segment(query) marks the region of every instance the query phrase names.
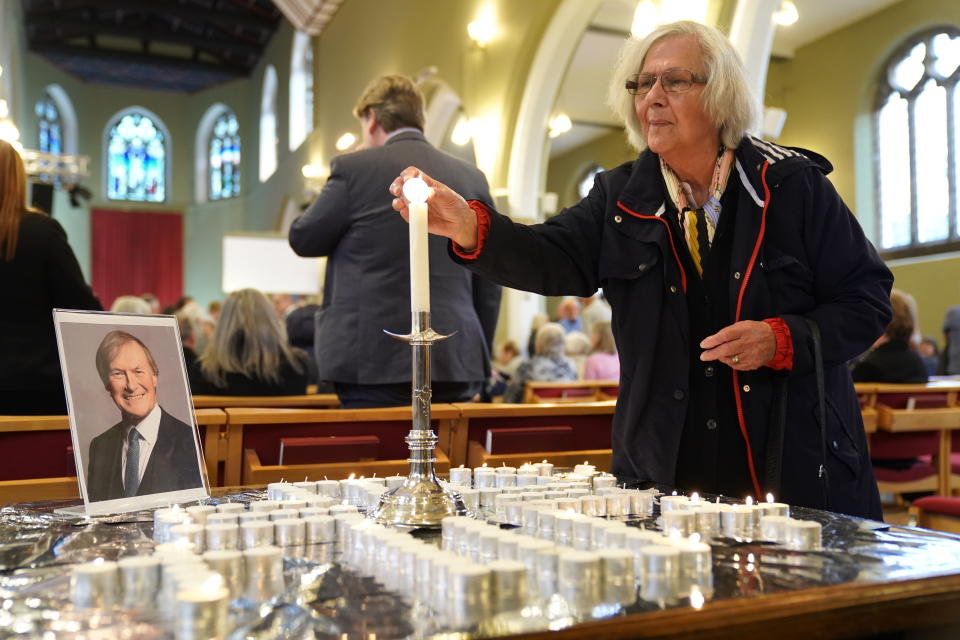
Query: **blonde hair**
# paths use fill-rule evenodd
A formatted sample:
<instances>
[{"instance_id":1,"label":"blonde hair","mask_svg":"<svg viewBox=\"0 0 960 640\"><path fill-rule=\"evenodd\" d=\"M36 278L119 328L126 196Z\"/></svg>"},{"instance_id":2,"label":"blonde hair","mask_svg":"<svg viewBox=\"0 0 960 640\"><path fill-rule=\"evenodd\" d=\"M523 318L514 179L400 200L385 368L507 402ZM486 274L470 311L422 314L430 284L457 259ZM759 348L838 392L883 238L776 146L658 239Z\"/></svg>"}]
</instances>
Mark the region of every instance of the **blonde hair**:
<instances>
[{"instance_id":1,"label":"blonde hair","mask_svg":"<svg viewBox=\"0 0 960 640\"><path fill-rule=\"evenodd\" d=\"M288 344L286 330L277 317L272 305L265 295L258 290L248 288L231 293L224 302L214 334L198 360L204 377L217 386L226 387L226 374L235 373L275 383L280 382L280 372L283 364L290 364L297 372L303 372L303 367Z\"/></svg>"},{"instance_id":2,"label":"blonde hair","mask_svg":"<svg viewBox=\"0 0 960 640\"><path fill-rule=\"evenodd\" d=\"M592 328L592 333L597 341L595 352L601 352L609 354L616 354L617 350L612 330L611 322L601 321L594 324Z\"/></svg>"},{"instance_id":3,"label":"blonde hair","mask_svg":"<svg viewBox=\"0 0 960 640\"><path fill-rule=\"evenodd\" d=\"M0 259L11 262L15 256L21 216L25 209L26 195L26 173L23 161L16 149L5 140L0 140Z\"/></svg>"},{"instance_id":4,"label":"blonde hair","mask_svg":"<svg viewBox=\"0 0 960 640\"><path fill-rule=\"evenodd\" d=\"M607 103L626 127L629 143L639 151L645 150L647 145L636 111L633 95L626 91L625 83L629 77L639 72L651 47L661 40L674 37L693 36L698 42L707 79L702 95L704 111L718 129L724 146L729 149L735 149L748 129L754 122L756 110L752 93L747 82L743 64L729 40L719 30L691 21L680 21L659 26L642 39L630 37L623 46L609 84Z\"/></svg>"},{"instance_id":5,"label":"blonde hair","mask_svg":"<svg viewBox=\"0 0 960 640\"><path fill-rule=\"evenodd\" d=\"M423 130L425 121L423 94L412 79L402 75L386 75L375 79L365 88L354 108L354 116L362 119L369 111L373 111L382 129L388 133L403 127L413 127Z\"/></svg>"},{"instance_id":6,"label":"blonde hair","mask_svg":"<svg viewBox=\"0 0 960 640\"><path fill-rule=\"evenodd\" d=\"M909 343L918 343L917 327L918 323L918 312L915 298L907 292L894 288L891 292L890 297L892 309L892 319L886 328L885 333L889 338L902 340Z\"/></svg>"}]
</instances>

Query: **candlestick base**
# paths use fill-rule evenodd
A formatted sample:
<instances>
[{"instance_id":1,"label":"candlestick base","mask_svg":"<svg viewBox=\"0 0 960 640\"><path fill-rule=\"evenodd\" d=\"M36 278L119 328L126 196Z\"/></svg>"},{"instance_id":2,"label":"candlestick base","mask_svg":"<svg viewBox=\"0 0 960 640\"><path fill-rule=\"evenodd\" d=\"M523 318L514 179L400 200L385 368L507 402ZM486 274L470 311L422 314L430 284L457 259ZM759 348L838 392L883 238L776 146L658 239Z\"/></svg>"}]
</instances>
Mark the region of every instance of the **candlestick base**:
<instances>
[{"instance_id":1,"label":"candlestick base","mask_svg":"<svg viewBox=\"0 0 960 640\"><path fill-rule=\"evenodd\" d=\"M383 494L378 505L367 515L381 524L398 527L413 528L439 528L444 517L458 515L471 515L465 506L459 493L444 489L435 476L428 478L408 478L402 485Z\"/></svg>"}]
</instances>

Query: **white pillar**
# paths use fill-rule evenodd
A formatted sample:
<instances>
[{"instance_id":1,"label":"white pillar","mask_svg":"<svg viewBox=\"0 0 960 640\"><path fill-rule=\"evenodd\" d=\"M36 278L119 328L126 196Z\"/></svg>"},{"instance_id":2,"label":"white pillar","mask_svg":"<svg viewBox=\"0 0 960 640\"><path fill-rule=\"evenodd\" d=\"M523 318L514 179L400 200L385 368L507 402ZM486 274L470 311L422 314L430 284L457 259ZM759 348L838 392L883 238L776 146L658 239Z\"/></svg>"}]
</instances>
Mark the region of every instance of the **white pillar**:
<instances>
[{"instance_id":1,"label":"white pillar","mask_svg":"<svg viewBox=\"0 0 960 640\"><path fill-rule=\"evenodd\" d=\"M750 130L755 133L759 133L762 120L766 78L775 27L773 15L779 6L781 0L738 0L730 33L730 40L740 55L744 63L749 86L755 97L758 118Z\"/></svg>"}]
</instances>

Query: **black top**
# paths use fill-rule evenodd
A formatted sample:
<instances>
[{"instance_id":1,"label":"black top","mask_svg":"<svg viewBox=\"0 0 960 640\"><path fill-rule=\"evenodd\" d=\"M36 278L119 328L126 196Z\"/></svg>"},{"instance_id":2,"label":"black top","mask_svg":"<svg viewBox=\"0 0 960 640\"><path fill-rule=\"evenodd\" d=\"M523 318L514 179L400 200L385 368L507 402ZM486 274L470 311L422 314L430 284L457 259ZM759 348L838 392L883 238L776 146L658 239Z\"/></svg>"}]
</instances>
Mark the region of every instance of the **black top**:
<instances>
[{"instance_id":1,"label":"black top","mask_svg":"<svg viewBox=\"0 0 960 640\"><path fill-rule=\"evenodd\" d=\"M926 383L928 379L927 368L921 356L905 341L898 339L891 339L873 350L859 363L853 368L852 375L855 382L906 383Z\"/></svg>"},{"instance_id":2,"label":"black top","mask_svg":"<svg viewBox=\"0 0 960 640\"><path fill-rule=\"evenodd\" d=\"M0 317L0 412L11 414L64 414L66 407L51 309L102 310L101 305L86 282L63 229L57 221L45 215L23 212L21 218L15 255L11 261L0 260L0 294L5 303L5 311Z\"/></svg>"},{"instance_id":3,"label":"black top","mask_svg":"<svg viewBox=\"0 0 960 640\"><path fill-rule=\"evenodd\" d=\"M280 371L280 380L276 383L238 373L226 373L226 387L216 386L204 377L199 362L195 362L189 369L190 386L192 394L199 395L267 396L292 395L305 394L309 376L308 355L300 349L292 349L302 370L298 371L290 364L285 362Z\"/></svg>"}]
</instances>

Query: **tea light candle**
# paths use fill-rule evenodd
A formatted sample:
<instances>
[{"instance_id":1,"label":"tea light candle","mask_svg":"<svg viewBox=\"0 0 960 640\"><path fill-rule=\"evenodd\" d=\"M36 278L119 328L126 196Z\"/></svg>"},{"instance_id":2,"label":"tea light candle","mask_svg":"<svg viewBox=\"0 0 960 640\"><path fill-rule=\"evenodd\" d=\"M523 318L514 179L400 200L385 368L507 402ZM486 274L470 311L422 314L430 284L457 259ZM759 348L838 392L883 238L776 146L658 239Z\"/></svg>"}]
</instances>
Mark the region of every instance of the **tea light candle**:
<instances>
[{"instance_id":1,"label":"tea light candle","mask_svg":"<svg viewBox=\"0 0 960 640\"><path fill-rule=\"evenodd\" d=\"M544 460L540 463L536 463L532 466L539 472L537 473L541 476L548 477L553 475L554 468L553 464Z\"/></svg>"},{"instance_id":2,"label":"tea light candle","mask_svg":"<svg viewBox=\"0 0 960 640\"><path fill-rule=\"evenodd\" d=\"M239 522L239 516L246 512L240 513L214 513L207 515L206 525L225 524L230 524L237 525Z\"/></svg>"},{"instance_id":3,"label":"tea light candle","mask_svg":"<svg viewBox=\"0 0 960 640\"><path fill-rule=\"evenodd\" d=\"M630 495L618 492L605 495L606 511L607 517L619 517L626 516L630 509Z\"/></svg>"},{"instance_id":4,"label":"tea light candle","mask_svg":"<svg viewBox=\"0 0 960 640\"><path fill-rule=\"evenodd\" d=\"M304 508L306 508L307 504L305 500L296 499L298 500L284 500L279 503L279 510L294 511Z\"/></svg>"},{"instance_id":5,"label":"tea light candle","mask_svg":"<svg viewBox=\"0 0 960 640\"><path fill-rule=\"evenodd\" d=\"M771 515L773 516L761 516L760 521L760 536L762 540L779 543L787 543L787 526L791 519L785 516Z\"/></svg>"},{"instance_id":6,"label":"tea light candle","mask_svg":"<svg viewBox=\"0 0 960 640\"><path fill-rule=\"evenodd\" d=\"M554 541L561 546L572 546L574 539L573 526L578 514L574 514L560 511L555 513L554 518Z\"/></svg>"},{"instance_id":7,"label":"tea light candle","mask_svg":"<svg viewBox=\"0 0 960 640\"><path fill-rule=\"evenodd\" d=\"M310 506L298 510L298 516L301 518L306 518L319 515L328 516L329 514L329 507L308 507Z\"/></svg>"},{"instance_id":8,"label":"tea light candle","mask_svg":"<svg viewBox=\"0 0 960 640\"><path fill-rule=\"evenodd\" d=\"M128 556L117 561L117 567L119 571L123 606L127 608L150 608L154 606L159 587L160 575L160 558L156 556Z\"/></svg>"},{"instance_id":9,"label":"tea light candle","mask_svg":"<svg viewBox=\"0 0 960 640\"><path fill-rule=\"evenodd\" d=\"M449 595L448 606L448 618L454 628L463 629L473 627L491 616L491 572L489 568L476 565L462 565L449 566L447 577Z\"/></svg>"},{"instance_id":10,"label":"tea light candle","mask_svg":"<svg viewBox=\"0 0 960 640\"><path fill-rule=\"evenodd\" d=\"M480 506L479 495L479 491L475 489L464 488L458 491L465 506L468 511L475 513L479 510Z\"/></svg>"},{"instance_id":11,"label":"tea light candle","mask_svg":"<svg viewBox=\"0 0 960 640\"><path fill-rule=\"evenodd\" d=\"M232 502L227 502L225 503L218 504L216 508L218 513L239 513L245 511L245 508L244 504Z\"/></svg>"},{"instance_id":12,"label":"tea light candle","mask_svg":"<svg viewBox=\"0 0 960 640\"><path fill-rule=\"evenodd\" d=\"M606 500L601 496L582 496L577 500L580 504L580 511L585 515L596 517L601 517L606 515Z\"/></svg>"},{"instance_id":13,"label":"tea light candle","mask_svg":"<svg viewBox=\"0 0 960 640\"><path fill-rule=\"evenodd\" d=\"M535 552L536 582L538 592L540 599L545 600L549 599L553 594L557 593L558 583L558 565L561 548L551 545L540 548Z\"/></svg>"},{"instance_id":14,"label":"tea light candle","mask_svg":"<svg viewBox=\"0 0 960 640\"><path fill-rule=\"evenodd\" d=\"M260 501L255 501L250 503L250 511L255 512L269 512L280 508L278 500L264 500Z\"/></svg>"},{"instance_id":15,"label":"tea light candle","mask_svg":"<svg viewBox=\"0 0 960 640\"><path fill-rule=\"evenodd\" d=\"M789 505L784 503L769 502L758 503L757 507L761 513L761 517L766 516L781 516L788 517L790 516Z\"/></svg>"},{"instance_id":16,"label":"tea light candle","mask_svg":"<svg viewBox=\"0 0 960 640\"><path fill-rule=\"evenodd\" d=\"M315 494L317 493L317 487L316 482L310 481L294 482L293 485L297 488L310 493Z\"/></svg>"},{"instance_id":17,"label":"tea light candle","mask_svg":"<svg viewBox=\"0 0 960 640\"><path fill-rule=\"evenodd\" d=\"M623 548L625 545L625 539L628 528L623 522L610 522L605 526L598 530L602 532L602 540L599 544L595 544L594 548L598 550L605 548Z\"/></svg>"},{"instance_id":18,"label":"tea light candle","mask_svg":"<svg viewBox=\"0 0 960 640\"><path fill-rule=\"evenodd\" d=\"M648 516L652 515L654 502L654 493L635 490L631 490L628 494L630 498L630 513L635 515Z\"/></svg>"},{"instance_id":19,"label":"tea light candle","mask_svg":"<svg viewBox=\"0 0 960 640\"><path fill-rule=\"evenodd\" d=\"M303 521L298 519L274 520L274 534L275 544L281 547L296 546L303 545L305 538L305 526Z\"/></svg>"},{"instance_id":20,"label":"tea light candle","mask_svg":"<svg viewBox=\"0 0 960 640\"><path fill-rule=\"evenodd\" d=\"M719 505L703 502L692 509L695 519L694 530L705 538L716 536L721 530L721 518L720 514L721 510Z\"/></svg>"},{"instance_id":21,"label":"tea light candle","mask_svg":"<svg viewBox=\"0 0 960 640\"><path fill-rule=\"evenodd\" d=\"M724 505L721 509L721 521L723 534L728 537L745 539L752 538L753 518L752 506L744 505L732 505L728 506Z\"/></svg>"},{"instance_id":22,"label":"tea light candle","mask_svg":"<svg viewBox=\"0 0 960 640\"><path fill-rule=\"evenodd\" d=\"M205 536L206 549L211 550L235 550L239 548L240 530L238 525L230 523L208 525L206 529Z\"/></svg>"},{"instance_id":23,"label":"tea light candle","mask_svg":"<svg viewBox=\"0 0 960 640\"><path fill-rule=\"evenodd\" d=\"M593 476L592 481L594 490L609 487L614 487L616 484L616 477L608 473L601 473Z\"/></svg>"},{"instance_id":24,"label":"tea light candle","mask_svg":"<svg viewBox=\"0 0 960 640\"><path fill-rule=\"evenodd\" d=\"M516 485L520 487L526 487L537 486L539 475L536 471L526 471L516 474Z\"/></svg>"},{"instance_id":25,"label":"tea light candle","mask_svg":"<svg viewBox=\"0 0 960 640\"><path fill-rule=\"evenodd\" d=\"M692 586L696 585L702 594L712 594L713 590L712 577L712 559L710 546L701 542L694 542L687 540L676 540L671 544L680 551L679 579L677 592L680 597L686 597L690 594Z\"/></svg>"},{"instance_id":26,"label":"tea light candle","mask_svg":"<svg viewBox=\"0 0 960 640\"><path fill-rule=\"evenodd\" d=\"M170 527L169 534L169 540L175 543L182 539L194 545L194 548L199 552L203 550L204 540L204 526L193 524L181 524Z\"/></svg>"},{"instance_id":27,"label":"tea light candle","mask_svg":"<svg viewBox=\"0 0 960 640\"><path fill-rule=\"evenodd\" d=\"M289 490L293 486L285 482L278 482L276 483L269 483L267 487L267 495L269 500L274 501L282 500L283 492Z\"/></svg>"},{"instance_id":28,"label":"tea light candle","mask_svg":"<svg viewBox=\"0 0 960 640\"><path fill-rule=\"evenodd\" d=\"M247 522L239 526L240 534L240 547L245 550L266 546L273 545L274 539L274 526L272 521L261 520L257 521Z\"/></svg>"},{"instance_id":29,"label":"tea light candle","mask_svg":"<svg viewBox=\"0 0 960 640\"><path fill-rule=\"evenodd\" d=\"M555 522L558 511L552 510L542 510L538 512L537 527L537 536L542 539L550 541L555 541Z\"/></svg>"},{"instance_id":30,"label":"tea light candle","mask_svg":"<svg viewBox=\"0 0 960 640\"><path fill-rule=\"evenodd\" d=\"M208 515L217 512L216 506L212 505L194 505L186 508L185 511L193 523L200 525L204 525Z\"/></svg>"},{"instance_id":31,"label":"tea light candle","mask_svg":"<svg viewBox=\"0 0 960 640\"><path fill-rule=\"evenodd\" d=\"M497 486L496 485L496 473L491 467L477 467L473 469L474 487L479 489Z\"/></svg>"},{"instance_id":32,"label":"tea light candle","mask_svg":"<svg viewBox=\"0 0 960 640\"><path fill-rule=\"evenodd\" d=\"M601 595L603 603L614 603L626 606L633 604L636 599L634 553L624 549L603 549L596 552L600 560L601 570L600 582L602 586Z\"/></svg>"},{"instance_id":33,"label":"tea light candle","mask_svg":"<svg viewBox=\"0 0 960 640\"><path fill-rule=\"evenodd\" d=\"M673 510L662 513L662 526L664 534L668 536L675 535L686 538L695 532L696 516L694 512L687 510Z\"/></svg>"},{"instance_id":34,"label":"tea light candle","mask_svg":"<svg viewBox=\"0 0 960 640\"><path fill-rule=\"evenodd\" d=\"M273 546L260 546L255 548L247 549L243 551L247 587L246 592L249 599L254 602L261 602L269 599L283 590L283 553L280 548Z\"/></svg>"},{"instance_id":35,"label":"tea light candle","mask_svg":"<svg viewBox=\"0 0 960 640\"><path fill-rule=\"evenodd\" d=\"M506 532L502 532L498 539L497 550L497 558L503 560L518 560L518 546L521 536L513 533Z\"/></svg>"},{"instance_id":36,"label":"tea light candle","mask_svg":"<svg viewBox=\"0 0 960 640\"><path fill-rule=\"evenodd\" d=\"M291 512L290 510L282 509L276 509L266 513L270 521L285 520L295 516L296 514Z\"/></svg>"},{"instance_id":37,"label":"tea light candle","mask_svg":"<svg viewBox=\"0 0 960 640\"><path fill-rule=\"evenodd\" d=\"M359 512L355 505L334 505L330 507L330 515L335 516L339 514L347 513L351 513L358 514Z\"/></svg>"},{"instance_id":38,"label":"tea light candle","mask_svg":"<svg viewBox=\"0 0 960 640\"><path fill-rule=\"evenodd\" d=\"M211 550L202 554L203 561L214 571L222 576L224 586L229 590L231 598L241 597L245 586L244 575L244 562L242 553L237 550L223 550Z\"/></svg>"},{"instance_id":39,"label":"tea light candle","mask_svg":"<svg viewBox=\"0 0 960 640\"><path fill-rule=\"evenodd\" d=\"M406 480L406 476L398 475L392 475L385 478L387 490L391 490L399 487L403 485Z\"/></svg>"},{"instance_id":40,"label":"tea light candle","mask_svg":"<svg viewBox=\"0 0 960 640\"><path fill-rule=\"evenodd\" d=\"M558 560L558 592L575 611L582 612L588 611L600 603L601 585L600 581L601 573L601 565L600 556L593 552L571 550L560 553Z\"/></svg>"},{"instance_id":41,"label":"tea light candle","mask_svg":"<svg viewBox=\"0 0 960 640\"><path fill-rule=\"evenodd\" d=\"M786 524L786 532L787 544L790 548L798 550L811 551L820 550L822 542L822 528L820 523L814 521L798 520L790 519Z\"/></svg>"},{"instance_id":42,"label":"tea light candle","mask_svg":"<svg viewBox=\"0 0 960 640\"><path fill-rule=\"evenodd\" d=\"M502 613L518 610L524 607L528 598L526 565L516 560L500 559L488 563L487 567L491 573L491 601L493 614Z\"/></svg>"},{"instance_id":43,"label":"tea light candle","mask_svg":"<svg viewBox=\"0 0 960 640\"><path fill-rule=\"evenodd\" d=\"M330 498L338 499L341 497L340 484L337 480L320 480L315 483L318 495L332 497Z\"/></svg>"},{"instance_id":44,"label":"tea light candle","mask_svg":"<svg viewBox=\"0 0 960 640\"><path fill-rule=\"evenodd\" d=\"M495 477L496 486L500 488L509 487L517 487L517 473L502 473L498 471Z\"/></svg>"},{"instance_id":45,"label":"tea light candle","mask_svg":"<svg viewBox=\"0 0 960 640\"><path fill-rule=\"evenodd\" d=\"M303 518L303 522L305 529L305 542L308 544L327 543L334 542L336 538L335 533L335 520L331 517L327 515L314 515Z\"/></svg>"},{"instance_id":46,"label":"tea light candle","mask_svg":"<svg viewBox=\"0 0 960 640\"><path fill-rule=\"evenodd\" d=\"M661 606L673 604L678 600L680 551L674 547L656 545L643 547L640 551L643 573L640 595L644 601L657 603Z\"/></svg>"},{"instance_id":47,"label":"tea light candle","mask_svg":"<svg viewBox=\"0 0 960 640\"><path fill-rule=\"evenodd\" d=\"M458 467L452 467L449 471L449 479L450 483L468 487L472 485L472 470L469 468L465 468L462 464Z\"/></svg>"},{"instance_id":48,"label":"tea light candle","mask_svg":"<svg viewBox=\"0 0 960 640\"><path fill-rule=\"evenodd\" d=\"M660 503L661 513L674 510L685 508L689 500L686 496L676 495L660 496Z\"/></svg>"},{"instance_id":49,"label":"tea light candle","mask_svg":"<svg viewBox=\"0 0 960 640\"><path fill-rule=\"evenodd\" d=\"M221 585L219 580L211 580L200 588L183 590L176 594L176 639L181 640L198 640L225 636L227 631L227 612L229 601L229 590Z\"/></svg>"},{"instance_id":50,"label":"tea light candle","mask_svg":"<svg viewBox=\"0 0 960 640\"><path fill-rule=\"evenodd\" d=\"M94 561L74 566L71 574L70 587L73 604L79 608L109 608L114 605L117 593L118 571L117 563L100 559Z\"/></svg>"},{"instance_id":51,"label":"tea light candle","mask_svg":"<svg viewBox=\"0 0 960 640\"><path fill-rule=\"evenodd\" d=\"M190 518L186 511L176 506L170 508L154 510L154 525L153 540L158 543L164 543L169 541L170 528L183 523Z\"/></svg>"},{"instance_id":52,"label":"tea light candle","mask_svg":"<svg viewBox=\"0 0 960 640\"><path fill-rule=\"evenodd\" d=\"M496 497L502 493L502 489L499 489L493 486L478 488L479 496L479 501L481 509L491 510L495 508ZM489 477L495 480L494 474L490 473ZM477 481L481 480L481 476L476 476Z\"/></svg>"}]
</instances>

